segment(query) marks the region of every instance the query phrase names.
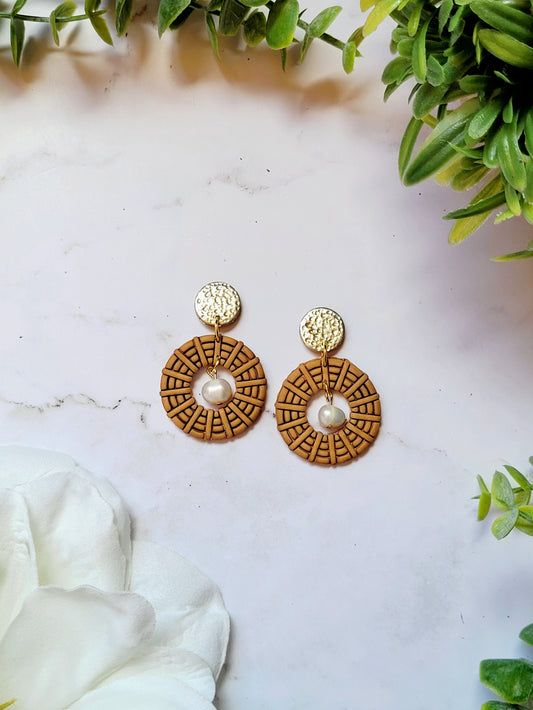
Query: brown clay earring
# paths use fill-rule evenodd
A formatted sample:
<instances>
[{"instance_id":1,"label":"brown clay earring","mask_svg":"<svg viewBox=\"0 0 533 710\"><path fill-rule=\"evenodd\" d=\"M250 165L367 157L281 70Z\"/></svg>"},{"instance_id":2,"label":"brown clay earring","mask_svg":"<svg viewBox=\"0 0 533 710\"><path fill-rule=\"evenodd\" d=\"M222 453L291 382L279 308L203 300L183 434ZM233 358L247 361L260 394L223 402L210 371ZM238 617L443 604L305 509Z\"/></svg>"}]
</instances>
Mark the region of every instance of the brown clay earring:
<instances>
[{"instance_id":1,"label":"brown clay earring","mask_svg":"<svg viewBox=\"0 0 533 710\"><path fill-rule=\"evenodd\" d=\"M331 352L340 347L344 339L344 324L342 318L333 310L326 308L315 308L306 314L300 324L300 334L303 341L311 350L320 353L319 357L301 364L286 378L277 397L276 406L277 427L289 449L310 462L325 465L341 464L353 460L372 444L378 433L381 420L381 412L379 396L368 376L348 360L330 356ZM313 396L322 392L327 400L318 412L319 423L328 433L318 431L309 423L307 411L308 405ZM343 411L332 402L335 392L343 396L350 406L350 416L346 418Z\"/></svg>"},{"instance_id":2,"label":"brown clay earring","mask_svg":"<svg viewBox=\"0 0 533 710\"><path fill-rule=\"evenodd\" d=\"M160 394L167 416L184 432L200 439L216 441L227 440L243 433L258 419L264 407L266 395L266 379L259 358L242 342L221 334L220 329L235 322L240 313L241 307L239 295L233 287L223 282L212 282L203 287L198 293L195 300L195 310L202 323L214 327L214 334L195 337L174 351L162 371ZM202 388L202 397L215 408L205 407L196 401L192 388L193 379L202 370L209 376ZM231 373L235 384L235 393L228 381L218 376L217 368L224 368Z\"/></svg>"}]
</instances>

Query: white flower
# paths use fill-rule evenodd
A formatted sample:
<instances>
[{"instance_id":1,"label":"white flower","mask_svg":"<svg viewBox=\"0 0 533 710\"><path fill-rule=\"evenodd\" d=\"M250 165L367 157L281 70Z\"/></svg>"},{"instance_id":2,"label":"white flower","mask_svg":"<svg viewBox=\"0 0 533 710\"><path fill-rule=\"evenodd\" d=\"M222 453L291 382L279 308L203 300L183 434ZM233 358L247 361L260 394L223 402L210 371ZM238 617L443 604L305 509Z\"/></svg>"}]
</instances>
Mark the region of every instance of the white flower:
<instances>
[{"instance_id":1,"label":"white flower","mask_svg":"<svg viewBox=\"0 0 533 710\"><path fill-rule=\"evenodd\" d=\"M18 447L0 448L0 710L13 700L10 710L211 710L215 686L225 655L230 623L218 589L187 561L166 549L145 543L131 543L129 517L121 500L109 483L84 471L68 456Z\"/></svg>"}]
</instances>

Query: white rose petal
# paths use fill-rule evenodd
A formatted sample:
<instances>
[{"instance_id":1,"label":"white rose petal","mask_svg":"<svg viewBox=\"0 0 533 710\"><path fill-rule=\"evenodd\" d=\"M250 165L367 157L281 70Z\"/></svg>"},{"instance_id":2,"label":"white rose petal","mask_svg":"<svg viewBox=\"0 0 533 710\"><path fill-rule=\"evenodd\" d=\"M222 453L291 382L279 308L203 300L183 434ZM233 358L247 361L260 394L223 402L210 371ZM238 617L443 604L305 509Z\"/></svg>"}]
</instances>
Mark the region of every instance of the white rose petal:
<instances>
[{"instance_id":1,"label":"white rose petal","mask_svg":"<svg viewBox=\"0 0 533 710\"><path fill-rule=\"evenodd\" d=\"M144 653L132 659L120 669L103 680L100 687L132 676L157 677L167 676L180 680L208 700L213 700L215 692L215 682L209 666L197 655L183 649L164 647L148 647Z\"/></svg>"},{"instance_id":2,"label":"white rose petal","mask_svg":"<svg viewBox=\"0 0 533 710\"><path fill-rule=\"evenodd\" d=\"M27 597L20 612L9 627L0 642L0 688L5 699L16 698L16 710L61 710L80 698L106 676L129 661L136 651L153 633L155 621L153 610L146 601L137 595L129 593L105 593L90 587L84 587L69 591L53 587L39 587Z\"/></svg>"},{"instance_id":3,"label":"white rose petal","mask_svg":"<svg viewBox=\"0 0 533 710\"><path fill-rule=\"evenodd\" d=\"M0 450L0 486L13 488L34 480L42 476L58 473L73 473L90 481L96 488L102 497L112 508L121 548L128 564L131 558L130 519L122 500L116 491L105 478L93 474L80 467L70 456L61 453L18 446L2 446Z\"/></svg>"},{"instance_id":4,"label":"white rose petal","mask_svg":"<svg viewBox=\"0 0 533 710\"><path fill-rule=\"evenodd\" d=\"M0 606L0 639L14 617L18 612L26 595L38 584L37 568L27 509L24 499L20 494L10 490L0 489Z\"/></svg>"},{"instance_id":5,"label":"white rose petal","mask_svg":"<svg viewBox=\"0 0 533 710\"><path fill-rule=\"evenodd\" d=\"M108 482L82 469L69 456L18 447L0 447L0 705L16 698L15 710L214 710L215 680L224 661L229 631L229 618L218 588L193 565L169 550L147 543L136 543L132 554L130 519L122 499ZM7 484L16 490L2 489Z\"/></svg>"},{"instance_id":6,"label":"white rose petal","mask_svg":"<svg viewBox=\"0 0 533 710\"><path fill-rule=\"evenodd\" d=\"M73 471L77 468L77 464L70 456L56 452L13 445L0 447L0 485L7 488L12 488L48 473Z\"/></svg>"},{"instance_id":7,"label":"white rose petal","mask_svg":"<svg viewBox=\"0 0 533 710\"><path fill-rule=\"evenodd\" d=\"M125 679L100 688L89 693L73 705L69 706L68 710L214 710L213 705L186 685L173 678L146 678L142 676Z\"/></svg>"},{"instance_id":8,"label":"white rose petal","mask_svg":"<svg viewBox=\"0 0 533 710\"><path fill-rule=\"evenodd\" d=\"M135 541L133 547L133 569L131 589L149 600L156 612L157 622L154 643L185 648L199 656L208 663L216 680L224 661L229 633L229 617L218 589L208 578L186 560L172 551L147 543Z\"/></svg>"},{"instance_id":9,"label":"white rose petal","mask_svg":"<svg viewBox=\"0 0 533 710\"><path fill-rule=\"evenodd\" d=\"M128 562L121 547L113 510L90 480L76 474L53 473L29 482L16 488L25 497L35 544L40 585L52 584L70 589L85 583L105 590L121 590L125 588L128 571Z\"/></svg>"}]
</instances>

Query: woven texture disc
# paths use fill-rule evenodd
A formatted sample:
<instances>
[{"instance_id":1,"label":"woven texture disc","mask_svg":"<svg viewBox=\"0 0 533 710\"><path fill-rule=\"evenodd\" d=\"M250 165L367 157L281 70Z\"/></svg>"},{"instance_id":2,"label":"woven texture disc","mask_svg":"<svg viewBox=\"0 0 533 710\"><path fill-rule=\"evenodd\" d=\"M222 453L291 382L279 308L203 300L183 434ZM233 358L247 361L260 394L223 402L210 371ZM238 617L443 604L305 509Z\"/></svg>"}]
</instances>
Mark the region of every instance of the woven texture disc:
<instances>
[{"instance_id":1,"label":"woven texture disc","mask_svg":"<svg viewBox=\"0 0 533 710\"><path fill-rule=\"evenodd\" d=\"M327 465L343 464L350 461L365 451L374 441L378 433L381 420L381 410L379 396L368 376L347 359L329 357L328 362L330 391L343 395L350 405L350 416L342 428L334 432L325 434L314 429L308 421L307 408L310 399L317 393L323 391L324 373L322 360L318 358L301 364L286 378L277 397L276 406L277 427L289 448L301 457L312 463Z\"/></svg>"},{"instance_id":2,"label":"woven texture disc","mask_svg":"<svg viewBox=\"0 0 533 710\"><path fill-rule=\"evenodd\" d=\"M201 439L218 441L232 438L245 432L259 417L264 407L266 395L266 380L261 363L251 350L241 342L224 335L217 340L213 334L194 338L175 350L163 370L161 380L161 398L168 417L181 429L186 433ZM192 392L192 381L197 372L210 366L220 355L219 366L227 369L232 375L235 381L235 392L233 398L223 406L216 409L206 408L197 402Z\"/></svg>"}]
</instances>

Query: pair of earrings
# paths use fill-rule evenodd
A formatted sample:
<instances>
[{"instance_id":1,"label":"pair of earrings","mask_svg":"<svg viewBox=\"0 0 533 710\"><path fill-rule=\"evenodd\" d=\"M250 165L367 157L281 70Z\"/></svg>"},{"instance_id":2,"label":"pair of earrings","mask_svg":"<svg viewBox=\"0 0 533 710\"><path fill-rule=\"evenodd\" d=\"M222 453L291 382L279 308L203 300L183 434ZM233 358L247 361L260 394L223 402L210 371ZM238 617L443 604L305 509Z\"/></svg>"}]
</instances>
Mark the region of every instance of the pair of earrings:
<instances>
[{"instance_id":1,"label":"pair of earrings","mask_svg":"<svg viewBox=\"0 0 533 710\"><path fill-rule=\"evenodd\" d=\"M325 465L341 464L356 458L372 444L378 433L381 421L379 396L368 376L348 360L329 356L343 343L344 325L341 317L329 308L317 308L308 312L301 321L300 332L303 342L319 356L298 366L284 381L275 403L277 427L289 449L310 462ZM235 289L226 283L212 282L203 287L195 298L195 310L201 321L215 329L212 334L195 337L174 351L162 371L160 395L167 415L185 433L201 439L217 441L230 439L245 432L259 417L265 405L267 382L259 358L243 343L221 333L221 328L234 322L240 314L240 298ZM328 433L317 430L309 423L308 408L314 397L324 395L326 401L318 412L319 423ZM202 388L202 396L211 407L205 407L198 403L193 392L194 382L199 371L207 372L208 378ZM345 398L350 408L349 418L332 402L335 392ZM233 376L235 392L227 380L217 372L222 367Z\"/></svg>"}]
</instances>

